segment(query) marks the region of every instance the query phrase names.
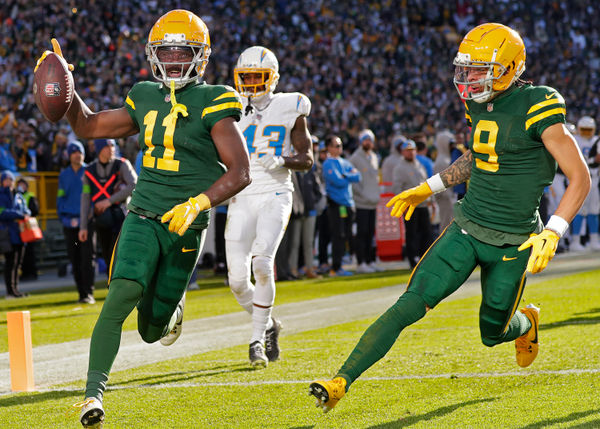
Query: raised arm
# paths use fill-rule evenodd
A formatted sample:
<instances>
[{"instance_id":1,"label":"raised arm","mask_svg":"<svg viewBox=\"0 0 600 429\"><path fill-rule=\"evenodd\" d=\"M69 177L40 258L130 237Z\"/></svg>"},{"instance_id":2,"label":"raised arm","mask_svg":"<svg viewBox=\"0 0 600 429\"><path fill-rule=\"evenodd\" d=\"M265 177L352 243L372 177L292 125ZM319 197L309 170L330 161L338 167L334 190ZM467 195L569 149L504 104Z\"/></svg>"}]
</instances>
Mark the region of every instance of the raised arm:
<instances>
[{"instance_id":1,"label":"raised arm","mask_svg":"<svg viewBox=\"0 0 600 429\"><path fill-rule=\"evenodd\" d=\"M109 138L119 138L131 136L139 132L139 129L125 108L125 107L97 112L92 112L75 91L73 102L65 115L76 135L81 138L86 139Z\"/></svg>"}]
</instances>

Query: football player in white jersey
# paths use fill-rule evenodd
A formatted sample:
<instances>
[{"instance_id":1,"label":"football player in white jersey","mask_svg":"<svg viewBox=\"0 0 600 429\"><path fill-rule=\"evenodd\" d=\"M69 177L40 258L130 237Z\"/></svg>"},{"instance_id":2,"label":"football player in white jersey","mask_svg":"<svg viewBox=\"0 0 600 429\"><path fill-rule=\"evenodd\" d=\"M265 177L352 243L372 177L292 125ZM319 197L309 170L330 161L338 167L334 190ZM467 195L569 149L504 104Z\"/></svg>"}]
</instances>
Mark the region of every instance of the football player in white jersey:
<instances>
[{"instance_id":1,"label":"football player in white jersey","mask_svg":"<svg viewBox=\"0 0 600 429\"><path fill-rule=\"evenodd\" d=\"M581 244L581 235L585 234L584 223L585 219L590 234L590 238L588 250L600 250L599 229L600 199L598 168L598 164L600 160L600 155L598 152L598 144L599 136L595 135L596 127L595 120L589 116L582 116L577 123L577 132L575 138L588 164L589 169L592 181L591 189L582 207L571 223L571 228L572 232L569 250L577 252L587 250Z\"/></svg>"},{"instance_id":2,"label":"football player in white jersey","mask_svg":"<svg viewBox=\"0 0 600 429\"><path fill-rule=\"evenodd\" d=\"M232 199L229 205L225 236L229 286L240 305L252 315L253 328L249 350L250 363L254 367L266 367L269 361L277 360L279 356L278 336L282 324L271 316L275 296L274 257L288 222L292 206L292 191L291 170L307 170L312 167L313 159L311 140L306 120L311 108L310 100L301 93L273 93L279 79L277 58L270 50L260 46L253 46L241 53L234 70L235 87L242 97L244 115L238 124L245 138L250 156L250 171L252 183ZM256 284L251 283L251 268Z\"/></svg>"}]
</instances>

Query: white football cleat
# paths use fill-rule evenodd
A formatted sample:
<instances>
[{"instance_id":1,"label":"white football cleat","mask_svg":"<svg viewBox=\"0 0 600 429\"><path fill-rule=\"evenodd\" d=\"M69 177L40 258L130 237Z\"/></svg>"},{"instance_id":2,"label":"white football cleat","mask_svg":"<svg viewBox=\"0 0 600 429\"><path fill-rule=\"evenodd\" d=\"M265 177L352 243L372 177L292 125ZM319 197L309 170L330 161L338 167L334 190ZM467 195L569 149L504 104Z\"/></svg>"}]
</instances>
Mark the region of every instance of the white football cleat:
<instances>
[{"instance_id":1,"label":"white football cleat","mask_svg":"<svg viewBox=\"0 0 600 429\"><path fill-rule=\"evenodd\" d=\"M175 324L171 331L160 339L160 343L165 346L170 346L178 339L182 332L182 324L186 293L184 292L183 296L179 302L175 312L176 318Z\"/></svg>"},{"instance_id":2,"label":"white football cleat","mask_svg":"<svg viewBox=\"0 0 600 429\"><path fill-rule=\"evenodd\" d=\"M76 408L81 408L80 421L84 428L89 428L98 429L102 428L104 420L105 414L103 409L102 402L96 398L87 398L83 401L75 404L72 406Z\"/></svg>"}]
</instances>

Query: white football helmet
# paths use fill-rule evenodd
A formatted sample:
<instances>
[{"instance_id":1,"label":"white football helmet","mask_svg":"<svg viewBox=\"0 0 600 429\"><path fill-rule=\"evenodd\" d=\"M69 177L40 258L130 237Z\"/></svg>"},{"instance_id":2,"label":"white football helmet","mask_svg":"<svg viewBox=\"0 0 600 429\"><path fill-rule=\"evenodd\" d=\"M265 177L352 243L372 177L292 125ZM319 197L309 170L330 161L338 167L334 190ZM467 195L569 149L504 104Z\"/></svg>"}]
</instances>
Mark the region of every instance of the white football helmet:
<instances>
[{"instance_id":1,"label":"white football helmet","mask_svg":"<svg viewBox=\"0 0 600 429\"><path fill-rule=\"evenodd\" d=\"M253 46L243 51L239 57L234 70L234 79L236 90L243 96L255 99L269 93L275 92L274 91L279 79L278 69L279 70L278 60L273 52L266 48L261 46ZM260 81L254 82L244 82L244 78L246 73L260 73L261 77Z\"/></svg>"},{"instance_id":2,"label":"white football helmet","mask_svg":"<svg viewBox=\"0 0 600 429\"><path fill-rule=\"evenodd\" d=\"M595 121L592 117L588 116L583 116L578 120L577 125L577 133L581 136L588 139L594 136L596 130L596 126Z\"/></svg>"}]
</instances>

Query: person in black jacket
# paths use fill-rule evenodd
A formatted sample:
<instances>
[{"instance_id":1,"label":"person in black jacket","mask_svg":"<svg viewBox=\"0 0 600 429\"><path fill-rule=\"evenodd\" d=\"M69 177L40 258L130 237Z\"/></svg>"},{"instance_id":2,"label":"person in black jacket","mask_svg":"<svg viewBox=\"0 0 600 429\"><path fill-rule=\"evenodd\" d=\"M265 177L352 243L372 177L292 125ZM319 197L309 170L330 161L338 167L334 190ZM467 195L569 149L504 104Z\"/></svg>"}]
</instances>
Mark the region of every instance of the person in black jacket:
<instances>
[{"instance_id":1,"label":"person in black jacket","mask_svg":"<svg viewBox=\"0 0 600 429\"><path fill-rule=\"evenodd\" d=\"M104 263L109 264L114 246L125 217L123 204L131 195L136 184L137 176L130 162L123 158L115 158L115 139L96 139L94 143L98 158L86 167L83 178L83 186L81 198L79 240L84 243L88 238L88 221L93 220L97 239L100 243Z\"/></svg>"},{"instance_id":2,"label":"person in black jacket","mask_svg":"<svg viewBox=\"0 0 600 429\"><path fill-rule=\"evenodd\" d=\"M27 295L22 293L18 289L18 272L22 263L24 252L24 245L20 237L20 233L19 226L17 221L24 218L30 214L21 195L13 190L15 178L11 171L5 170L0 176L0 229L3 233L3 238L0 247L2 247L5 259L4 276L6 287L6 298L19 298Z\"/></svg>"}]
</instances>

